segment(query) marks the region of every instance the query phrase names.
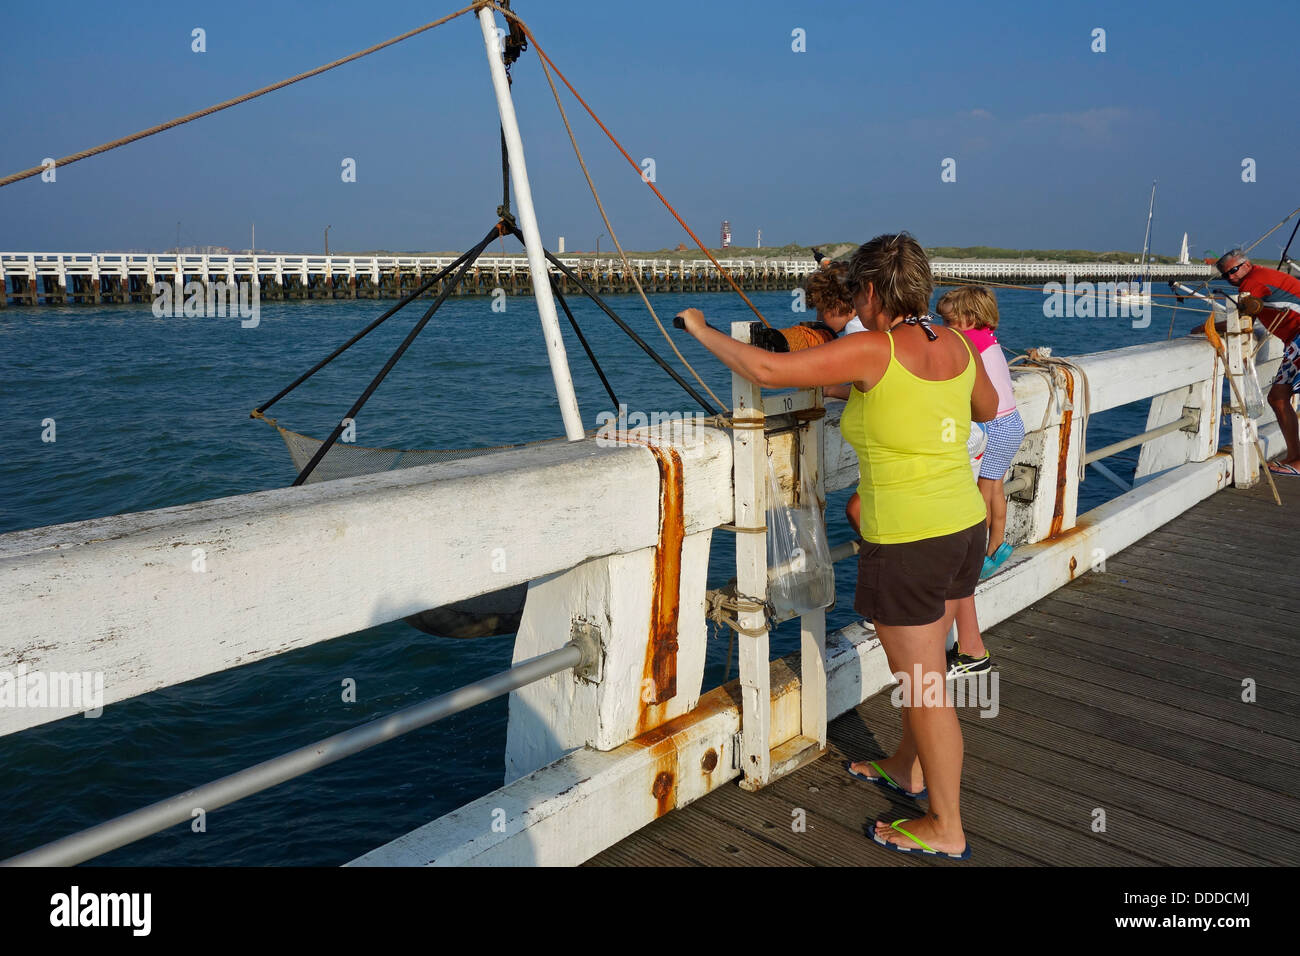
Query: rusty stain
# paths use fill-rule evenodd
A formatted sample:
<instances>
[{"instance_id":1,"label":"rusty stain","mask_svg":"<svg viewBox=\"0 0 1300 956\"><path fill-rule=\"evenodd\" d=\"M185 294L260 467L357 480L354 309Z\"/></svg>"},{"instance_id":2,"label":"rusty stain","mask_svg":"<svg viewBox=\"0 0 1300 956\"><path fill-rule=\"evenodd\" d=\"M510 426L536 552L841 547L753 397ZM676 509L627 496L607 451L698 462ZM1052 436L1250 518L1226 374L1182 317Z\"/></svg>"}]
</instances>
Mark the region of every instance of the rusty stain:
<instances>
[{"instance_id":1,"label":"rusty stain","mask_svg":"<svg viewBox=\"0 0 1300 956\"><path fill-rule=\"evenodd\" d=\"M704 754L701 763L702 768L705 773L711 773L716 767L718 763L718 755L715 749L711 748Z\"/></svg>"},{"instance_id":2,"label":"rusty stain","mask_svg":"<svg viewBox=\"0 0 1300 956\"><path fill-rule=\"evenodd\" d=\"M657 802L656 816L661 816L671 808L670 800L674 794L674 777L672 773L662 770L655 778L651 791Z\"/></svg>"},{"instance_id":3,"label":"rusty stain","mask_svg":"<svg viewBox=\"0 0 1300 956\"><path fill-rule=\"evenodd\" d=\"M681 557L684 538L684 482L681 457L675 449L647 445L655 457L660 477L660 520L659 535L654 555L654 573L649 632L640 694L641 708L636 729L638 735L662 722L668 701L676 696Z\"/></svg>"},{"instance_id":4,"label":"rusty stain","mask_svg":"<svg viewBox=\"0 0 1300 956\"><path fill-rule=\"evenodd\" d=\"M1069 575L1071 580L1073 579L1076 571L1078 562L1076 556L1071 556L1069 563Z\"/></svg>"},{"instance_id":5,"label":"rusty stain","mask_svg":"<svg viewBox=\"0 0 1300 956\"><path fill-rule=\"evenodd\" d=\"M1060 534L1064 517L1067 480L1067 470L1073 413L1072 407L1063 410L1059 429L1057 474L1056 479L1056 493L1053 514L1048 537L1053 539ZM1063 369L1067 398L1066 404L1073 406L1074 386L1073 374L1067 369Z\"/></svg>"}]
</instances>

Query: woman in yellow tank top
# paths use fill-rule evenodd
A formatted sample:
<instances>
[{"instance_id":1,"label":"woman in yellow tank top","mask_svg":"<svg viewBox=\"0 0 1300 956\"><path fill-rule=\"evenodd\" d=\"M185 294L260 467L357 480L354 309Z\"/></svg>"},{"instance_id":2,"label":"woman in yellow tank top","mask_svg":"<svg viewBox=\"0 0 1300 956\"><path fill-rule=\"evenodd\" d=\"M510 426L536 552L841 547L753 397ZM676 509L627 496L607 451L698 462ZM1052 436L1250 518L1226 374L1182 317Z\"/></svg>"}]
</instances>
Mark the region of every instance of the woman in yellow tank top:
<instances>
[{"instance_id":1,"label":"woman in yellow tank top","mask_svg":"<svg viewBox=\"0 0 1300 956\"><path fill-rule=\"evenodd\" d=\"M849 335L815 348L776 354L743 344L708 325L699 309L679 314L687 330L732 370L764 388L807 387L854 383L842 419L842 434L859 455L862 538L855 608L872 621L903 692L902 739L895 753L884 760L848 766L851 774L919 799L929 795L929 812L919 819L876 823L873 840L892 849L966 859L971 854L960 821L961 732L949 695L938 706L934 689L946 687L945 643L958 600L973 595L985 551L985 507L970 468L965 445L971 421L991 421L999 406L995 388L960 333L925 323L933 282L927 257L911 235L878 236L858 249L849 263L848 282L857 313L869 332Z\"/></svg>"}]
</instances>

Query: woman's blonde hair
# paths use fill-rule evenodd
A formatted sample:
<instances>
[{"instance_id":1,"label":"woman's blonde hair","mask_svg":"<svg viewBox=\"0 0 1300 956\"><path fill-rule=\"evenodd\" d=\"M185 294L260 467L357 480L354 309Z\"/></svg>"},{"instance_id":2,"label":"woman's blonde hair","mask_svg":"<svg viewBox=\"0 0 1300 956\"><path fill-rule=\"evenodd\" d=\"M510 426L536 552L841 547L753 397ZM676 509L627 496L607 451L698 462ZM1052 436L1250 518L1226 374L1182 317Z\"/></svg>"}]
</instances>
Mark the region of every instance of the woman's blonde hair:
<instances>
[{"instance_id":1,"label":"woman's blonde hair","mask_svg":"<svg viewBox=\"0 0 1300 956\"><path fill-rule=\"evenodd\" d=\"M846 283L852 295L871 283L885 316L906 317L926 315L934 283L929 262L920 244L907 232L878 236L860 246L850 259Z\"/></svg>"},{"instance_id":2,"label":"woman's blonde hair","mask_svg":"<svg viewBox=\"0 0 1300 956\"><path fill-rule=\"evenodd\" d=\"M943 316L971 317L974 328L996 330L999 322L999 313L995 296L989 288L981 286L961 286L945 293L937 302L935 310Z\"/></svg>"}]
</instances>

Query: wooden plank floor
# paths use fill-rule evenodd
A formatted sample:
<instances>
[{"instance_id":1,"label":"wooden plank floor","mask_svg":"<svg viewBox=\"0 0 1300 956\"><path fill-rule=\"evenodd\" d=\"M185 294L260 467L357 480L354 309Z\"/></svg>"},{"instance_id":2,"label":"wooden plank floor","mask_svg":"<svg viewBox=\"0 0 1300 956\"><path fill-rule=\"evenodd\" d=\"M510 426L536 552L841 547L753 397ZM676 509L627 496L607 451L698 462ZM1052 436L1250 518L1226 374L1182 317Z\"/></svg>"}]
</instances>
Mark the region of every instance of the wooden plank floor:
<instances>
[{"instance_id":1,"label":"wooden plank floor","mask_svg":"<svg viewBox=\"0 0 1300 956\"><path fill-rule=\"evenodd\" d=\"M973 707L959 710L965 745L962 808L974 865L1300 865L1300 534L1300 479L1278 478L1285 507L1277 508L1265 487L1220 492L1108 561L1104 572L1089 573L986 633L999 676L999 710L990 720ZM663 817L589 861L591 865L959 866L885 851L869 842L863 829L878 817L916 816L916 805L846 776L841 761L882 757L897 743L900 717L883 693L830 723L828 754L753 795L732 784ZM1255 681L1256 702L1243 702L1243 681ZM1092 829L1097 809L1105 812L1105 832ZM792 826L800 810L807 823L802 833Z\"/></svg>"}]
</instances>

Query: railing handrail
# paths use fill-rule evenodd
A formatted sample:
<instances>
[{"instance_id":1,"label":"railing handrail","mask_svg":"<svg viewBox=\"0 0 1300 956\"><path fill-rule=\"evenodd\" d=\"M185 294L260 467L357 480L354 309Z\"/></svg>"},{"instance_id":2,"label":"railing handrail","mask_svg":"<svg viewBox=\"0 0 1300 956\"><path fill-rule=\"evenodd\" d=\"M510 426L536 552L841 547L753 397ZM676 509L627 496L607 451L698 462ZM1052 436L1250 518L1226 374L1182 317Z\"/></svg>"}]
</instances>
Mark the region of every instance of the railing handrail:
<instances>
[{"instance_id":1,"label":"railing handrail","mask_svg":"<svg viewBox=\"0 0 1300 956\"><path fill-rule=\"evenodd\" d=\"M7 859L0 862L0 866L72 866L98 856L193 818L193 812L214 810L433 723L534 682L583 664L584 650L571 641L560 648L473 683L307 745L219 779Z\"/></svg>"}]
</instances>

